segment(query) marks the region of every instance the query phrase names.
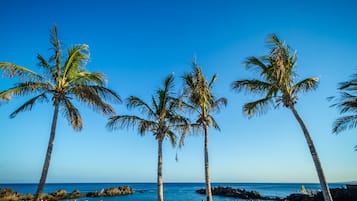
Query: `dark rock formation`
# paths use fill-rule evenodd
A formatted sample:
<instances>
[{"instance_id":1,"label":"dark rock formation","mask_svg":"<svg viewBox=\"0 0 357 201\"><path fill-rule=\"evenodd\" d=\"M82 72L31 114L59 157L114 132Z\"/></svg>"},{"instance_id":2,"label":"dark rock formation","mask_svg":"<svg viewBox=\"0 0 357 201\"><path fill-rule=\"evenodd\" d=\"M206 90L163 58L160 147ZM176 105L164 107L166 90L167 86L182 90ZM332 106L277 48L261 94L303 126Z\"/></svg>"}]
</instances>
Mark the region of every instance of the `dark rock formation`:
<instances>
[{"instance_id":1,"label":"dark rock formation","mask_svg":"<svg viewBox=\"0 0 357 201\"><path fill-rule=\"evenodd\" d=\"M223 187L219 186L212 189L212 194L215 195L244 199L249 200L267 200L290 201L324 201L323 197L322 192L320 192L313 194L291 194L285 198L273 197L268 197L260 195L257 191L248 191L239 189L235 189L230 187ZM330 190L334 201L357 201L357 196L354 191L348 188L335 188ZM205 189L200 189L195 191L201 194L205 194Z\"/></svg>"},{"instance_id":2,"label":"dark rock formation","mask_svg":"<svg viewBox=\"0 0 357 201\"><path fill-rule=\"evenodd\" d=\"M230 187L226 187L218 186L219 187L212 188L212 194L221 196L238 198L243 199L247 199L247 200L251 199L268 200L281 200L280 198L276 197L266 197L261 195L256 191L248 191L239 189L235 189ZM198 193L201 194L206 194L205 189L200 189L195 191Z\"/></svg>"},{"instance_id":3,"label":"dark rock formation","mask_svg":"<svg viewBox=\"0 0 357 201\"><path fill-rule=\"evenodd\" d=\"M356 201L357 199L357 195L354 195L351 191L351 190L344 188L333 188L335 189L330 189L331 193L332 196L334 201ZM315 194L292 194L285 198L285 200L290 201L321 201L325 200L323 198L322 192L319 192Z\"/></svg>"},{"instance_id":4,"label":"dark rock formation","mask_svg":"<svg viewBox=\"0 0 357 201\"><path fill-rule=\"evenodd\" d=\"M48 201L55 201L69 199L73 199L87 197L111 197L131 194L135 192L134 191L131 187L125 186L120 186L122 187L104 189L100 192L90 192L86 194L84 193L80 193L80 191L76 190L72 192L69 194L64 190L59 190L55 192L50 193L41 195L40 199ZM34 198L34 196L30 194L21 195L17 192L13 192L12 189L7 188L3 189L0 188L0 201L32 201Z\"/></svg>"}]
</instances>

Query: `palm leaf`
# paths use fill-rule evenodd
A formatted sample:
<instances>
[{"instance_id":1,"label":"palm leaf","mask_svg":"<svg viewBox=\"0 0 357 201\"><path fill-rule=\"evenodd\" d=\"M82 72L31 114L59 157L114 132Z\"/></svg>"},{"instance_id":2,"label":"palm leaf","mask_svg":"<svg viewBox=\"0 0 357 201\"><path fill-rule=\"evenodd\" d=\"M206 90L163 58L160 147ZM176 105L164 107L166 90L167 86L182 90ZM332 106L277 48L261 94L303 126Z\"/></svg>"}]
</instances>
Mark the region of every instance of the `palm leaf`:
<instances>
[{"instance_id":1,"label":"palm leaf","mask_svg":"<svg viewBox=\"0 0 357 201\"><path fill-rule=\"evenodd\" d=\"M341 118L336 119L334 123L333 124L333 133L337 133L336 134L347 129L356 128L357 126L357 115L348 115L350 116L339 117Z\"/></svg>"},{"instance_id":2,"label":"palm leaf","mask_svg":"<svg viewBox=\"0 0 357 201\"><path fill-rule=\"evenodd\" d=\"M293 86L292 85L293 94L295 94L301 91L304 92L308 92L308 91L316 89L318 86L319 79L316 77L311 77L313 78L308 78L301 81L297 83Z\"/></svg>"},{"instance_id":3,"label":"palm leaf","mask_svg":"<svg viewBox=\"0 0 357 201\"><path fill-rule=\"evenodd\" d=\"M108 92L109 89L104 88L97 86L90 86L80 85L78 86L73 86L73 88L71 88L70 93L74 95L79 101L85 103L89 106L95 111L101 113L105 115L110 115L114 114L114 110L112 106L102 100L102 97L106 99L111 98L113 94L109 93Z\"/></svg>"},{"instance_id":4,"label":"palm leaf","mask_svg":"<svg viewBox=\"0 0 357 201\"><path fill-rule=\"evenodd\" d=\"M17 114L24 111L30 111L35 103L39 101L42 101L47 100L46 94L44 93L43 93L39 95L34 97L27 101L13 112L10 114L10 118L12 118L16 117Z\"/></svg>"},{"instance_id":5,"label":"palm leaf","mask_svg":"<svg viewBox=\"0 0 357 201\"><path fill-rule=\"evenodd\" d=\"M155 116L156 112L155 111L151 109L149 105L139 98L134 96L130 96L130 97L126 99L126 104L129 109L130 109L134 108L139 109L140 112L146 114L150 118L154 116Z\"/></svg>"},{"instance_id":6,"label":"palm leaf","mask_svg":"<svg viewBox=\"0 0 357 201\"><path fill-rule=\"evenodd\" d=\"M9 99L13 96L23 96L38 92L38 93L42 93L45 91L46 91L50 90L51 86L48 86L50 85L46 83L34 82L22 82L24 83L19 83L14 86L16 87L13 87L4 91L0 92L0 99Z\"/></svg>"},{"instance_id":7,"label":"palm leaf","mask_svg":"<svg viewBox=\"0 0 357 201\"><path fill-rule=\"evenodd\" d=\"M66 98L62 102L64 105L64 115L71 124L72 128L76 131L78 131L82 130L83 126L83 121L78 109L72 104L70 100Z\"/></svg>"},{"instance_id":8,"label":"palm leaf","mask_svg":"<svg viewBox=\"0 0 357 201\"><path fill-rule=\"evenodd\" d=\"M4 72L2 73L4 77L12 78L16 76L18 76L21 78L26 78L26 80L33 80L33 81L37 80L41 80L43 79L41 76L34 72L29 69L26 68L9 62L0 62L0 70L2 70Z\"/></svg>"},{"instance_id":9,"label":"palm leaf","mask_svg":"<svg viewBox=\"0 0 357 201\"><path fill-rule=\"evenodd\" d=\"M272 84L270 83L259 80L258 80L252 79L254 80L239 80L235 81L231 84L231 88L236 91L238 92L243 91L260 94L265 93L266 93L272 88Z\"/></svg>"},{"instance_id":10,"label":"palm leaf","mask_svg":"<svg viewBox=\"0 0 357 201\"><path fill-rule=\"evenodd\" d=\"M259 115L263 114L267 112L267 110L271 108L273 104L272 99L272 97L267 97L256 101L247 103L243 106L243 110L245 114L249 117L253 116L254 115Z\"/></svg>"}]
</instances>

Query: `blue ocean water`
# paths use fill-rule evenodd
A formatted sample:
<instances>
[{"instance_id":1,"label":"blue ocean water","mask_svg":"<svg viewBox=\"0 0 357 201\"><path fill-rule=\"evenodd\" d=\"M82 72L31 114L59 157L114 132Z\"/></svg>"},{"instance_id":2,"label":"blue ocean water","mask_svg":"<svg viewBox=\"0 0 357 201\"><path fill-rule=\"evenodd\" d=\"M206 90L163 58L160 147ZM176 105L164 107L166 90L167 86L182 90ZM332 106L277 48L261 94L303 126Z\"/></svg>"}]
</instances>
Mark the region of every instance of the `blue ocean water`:
<instances>
[{"instance_id":1,"label":"blue ocean water","mask_svg":"<svg viewBox=\"0 0 357 201\"><path fill-rule=\"evenodd\" d=\"M131 195L115 197L91 198L85 198L77 199L77 201L85 201L83 200L93 201L153 201L157 200L156 191L156 183L67 183L69 184L62 183L60 184L46 184L44 192L52 192L63 189L69 192L76 190L83 192L89 192L100 191L104 188L115 187L126 185L133 188L137 191ZM308 192L311 190L316 191L320 190L319 184L315 184L291 183L292 184L284 183L281 184L277 183L212 183L212 187L221 186L229 186L235 188L245 189L249 191L254 190L265 196L272 196L285 197L292 193L298 193L303 184ZM164 199L167 201L198 201L205 200L205 195L196 194L195 190L205 187L204 183L164 183ZM33 194L36 190L37 184L0 184L0 188L11 188L15 191L19 192L22 194L29 193ZM214 201L234 201L232 200L240 201L240 199L228 198L229 197L214 196ZM344 184L329 184L329 188L337 188L344 187ZM138 192L138 190L143 190L143 192Z\"/></svg>"}]
</instances>

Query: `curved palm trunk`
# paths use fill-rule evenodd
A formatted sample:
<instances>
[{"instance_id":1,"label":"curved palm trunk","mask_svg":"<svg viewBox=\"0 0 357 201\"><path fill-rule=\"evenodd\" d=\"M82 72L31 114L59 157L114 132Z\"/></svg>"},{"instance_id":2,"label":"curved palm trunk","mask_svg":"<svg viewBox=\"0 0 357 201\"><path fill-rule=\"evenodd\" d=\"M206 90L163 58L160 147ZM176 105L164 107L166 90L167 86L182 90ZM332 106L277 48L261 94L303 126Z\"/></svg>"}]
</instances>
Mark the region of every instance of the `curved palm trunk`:
<instances>
[{"instance_id":1,"label":"curved palm trunk","mask_svg":"<svg viewBox=\"0 0 357 201\"><path fill-rule=\"evenodd\" d=\"M302 129L309 148L311 154L314 162L315 166L319 179L322 190L323 196L325 201L333 201L328 185L325 178L321 164L316 150L310 135L303 121L295 109L294 105L293 107L292 105L290 108L293 113L295 117L299 123Z\"/></svg>"},{"instance_id":2,"label":"curved palm trunk","mask_svg":"<svg viewBox=\"0 0 357 201\"><path fill-rule=\"evenodd\" d=\"M163 201L163 187L162 170L162 163L163 159L162 154L162 146L163 140L158 140L158 162L157 179L157 191L158 201Z\"/></svg>"},{"instance_id":3,"label":"curved palm trunk","mask_svg":"<svg viewBox=\"0 0 357 201\"><path fill-rule=\"evenodd\" d=\"M35 195L35 201L39 201L39 199L43 190L45 183L51 158L55 136L56 127L57 123L59 107L59 102L57 101L55 101L54 105L55 107L52 122L50 137L49 141L46 155L44 164L43 166L41 178Z\"/></svg>"},{"instance_id":4,"label":"curved palm trunk","mask_svg":"<svg viewBox=\"0 0 357 201\"><path fill-rule=\"evenodd\" d=\"M210 180L209 164L208 153L208 126L205 126L204 129L204 153L205 169L205 173L206 191L206 201L212 201L211 185Z\"/></svg>"}]
</instances>

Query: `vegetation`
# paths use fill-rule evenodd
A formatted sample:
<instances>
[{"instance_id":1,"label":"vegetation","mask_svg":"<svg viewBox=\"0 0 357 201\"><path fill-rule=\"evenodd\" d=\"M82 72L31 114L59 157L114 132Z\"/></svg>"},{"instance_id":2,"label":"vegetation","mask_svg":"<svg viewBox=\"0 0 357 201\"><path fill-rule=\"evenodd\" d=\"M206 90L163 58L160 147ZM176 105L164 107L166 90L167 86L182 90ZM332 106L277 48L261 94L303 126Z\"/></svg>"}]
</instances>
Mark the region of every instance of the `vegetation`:
<instances>
[{"instance_id":1,"label":"vegetation","mask_svg":"<svg viewBox=\"0 0 357 201\"><path fill-rule=\"evenodd\" d=\"M162 146L164 139L168 138L174 147L176 144L176 138L175 131L183 134L187 131L189 123L188 119L178 113L181 103L179 99L173 96L174 80L173 75L170 75L165 78L163 88L157 90L151 99L151 105L139 98L131 95L126 101L127 109L137 109L145 117L132 115L119 115L111 117L108 122L107 127L111 129L137 127L139 134L143 136L148 132L152 133L155 138L158 142L158 170L157 168L158 201L164 201L163 193L163 189L162 166L163 162L162 151Z\"/></svg>"},{"instance_id":2,"label":"vegetation","mask_svg":"<svg viewBox=\"0 0 357 201\"><path fill-rule=\"evenodd\" d=\"M355 128L357 127L357 74L353 74L350 80L343 82L339 83L339 88L338 86L339 93L339 97L332 97L328 99L332 99L336 102L332 105L332 107L336 107L339 111L341 115L346 115L341 117L337 118L333 124L333 133L337 134L345 130ZM355 150L357 151L357 146L355 146Z\"/></svg>"},{"instance_id":3,"label":"vegetation","mask_svg":"<svg viewBox=\"0 0 357 201\"><path fill-rule=\"evenodd\" d=\"M253 70L259 72L261 79L239 80L232 82L232 88L239 92L243 90L255 94L260 94L264 97L255 101L244 104L243 109L246 114L250 117L257 114L262 114L272 107L277 108L281 105L291 110L294 116L300 125L302 129L313 159L320 182L325 201L331 201L332 199L323 171L318 155L308 130L302 119L296 110L295 105L298 99L297 94L301 92L307 92L316 89L318 84L318 78L314 77L304 79L300 81L296 81L297 75L295 71L297 56L296 52L291 54L288 46L280 41L276 35L271 35L268 41L268 45L271 46L269 55L259 58L253 56L246 59L245 64L248 70Z\"/></svg>"},{"instance_id":4,"label":"vegetation","mask_svg":"<svg viewBox=\"0 0 357 201\"><path fill-rule=\"evenodd\" d=\"M184 74L183 79L185 84L184 91L185 95L187 98L187 103L184 104L187 109L192 112L196 113L198 117L195 124L191 125L194 129L202 129L204 132L204 158L205 172L206 194L206 201L212 201L212 196L210 180L209 162L208 153L208 129L211 125L216 129L220 130L219 126L215 120L211 113L219 111L222 106L226 106L227 102L227 98L218 98L214 95L212 91L214 83L217 78L217 74L213 75L213 76L208 83L206 79L203 74L201 68L197 65L196 60L193 63L193 72ZM186 135L182 135L181 144L183 144L185 136Z\"/></svg>"},{"instance_id":5,"label":"vegetation","mask_svg":"<svg viewBox=\"0 0 357 201\"><path fill-rule=\"evenodd\" d=\"M54 54L48 61L40 55L36 55L39 61L39 66L45 73L41 75L13 63L5 62L0 63L1 68L8 77L19 75L24 75L22 81L18 83L13 87L0 92L0 100L9 99L12 97L20 96L35 95L27 101L12 113L10 115L11 119L21 112L32 109L35 104L50 100L54 108L50 137L45 160L40 181L35 196L35 201L39 200L39 195L41 195L46 179L52 153L56 130L58 114L61 109L64 115L70 123L72 127L75 131L80 131L83 127L83 122L79 111L74 104L73 100L84 103L97 112L107 115L114 115L114 110L106 101L120 102L120 97L113 91L105 87L105 83L104 74L97 72L91 72L85 71L84 67L89 59L89 51L88 46L83 44L74 46L68 49L67 56L65 60L61 62L62 54L56 26L52 30L50 40Z\"/></svg>"}]
</instances>

